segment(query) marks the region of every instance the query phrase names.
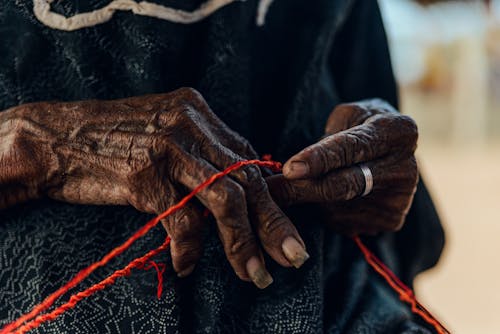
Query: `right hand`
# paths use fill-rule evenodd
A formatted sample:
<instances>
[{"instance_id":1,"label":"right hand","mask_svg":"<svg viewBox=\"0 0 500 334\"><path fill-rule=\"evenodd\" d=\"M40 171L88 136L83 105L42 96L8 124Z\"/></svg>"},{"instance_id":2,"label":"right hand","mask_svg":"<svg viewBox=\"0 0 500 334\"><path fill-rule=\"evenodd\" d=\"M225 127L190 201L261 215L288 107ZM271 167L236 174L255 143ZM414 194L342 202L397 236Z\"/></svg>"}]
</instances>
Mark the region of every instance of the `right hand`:
<instances>
[{"instance_id":1,"label":"right hand","mask_svg":"<svg viewBox=\"0 0 500 334\"><path fill-rule=\"evenodd\" d=\"M177 202L191 190L215 173L240 160L256 158L256 154L247 141L227 127L210 109L200 94L191 89L185 88L166 94L144 96L112 101L89 101L66 103L37 103L19 106L0 114L0 141L7 144L0 148L0 166L10 166L23 188L16 193L12 187L5 204L46 195L54 199L80 204L107 205L131 205L143 212L159 214ZM248 166L204 189L196 198L214 214L227 258L239 278L247 281L252 280L260 289L268 286L273 280L265 267L260 245L279 265L300 267L308 257L304 243L293 225L271 198L259 168ZM179 276L186 276L192 271L202 252L202 232L204 224L200 208L191 201L186 208L167 218L163 224L171 238L171 251L173 266Z\"/></svg>"}]
</instances>

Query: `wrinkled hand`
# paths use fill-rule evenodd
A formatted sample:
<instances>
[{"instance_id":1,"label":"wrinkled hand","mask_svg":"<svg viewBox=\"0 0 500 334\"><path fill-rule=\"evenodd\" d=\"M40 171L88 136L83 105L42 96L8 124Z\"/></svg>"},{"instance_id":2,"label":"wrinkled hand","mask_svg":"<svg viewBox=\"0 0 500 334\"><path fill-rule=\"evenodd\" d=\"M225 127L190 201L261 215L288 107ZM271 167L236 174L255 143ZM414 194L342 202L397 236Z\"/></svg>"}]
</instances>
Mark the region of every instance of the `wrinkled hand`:
<instances>
[{"instance_id":1,"label":"wrinkled hand","mask_svg":"<svg viewBox=\"0 0 500 334\"><path fill-rule=\"evenodd\" d=\"M412 119L398 113L388 104L380 100L371 100L358 103L339 105L332 113L327 121L324 138L317 143L306 148L288 160L284 166L283 175L271 177L267 179L273 197L281 205L287 206L302 203L319 203L326 223L338 232L350 235L363 234L374 234L384 231L394 231L401 227L411 204L416 187L418 176L416 161L414 156L418 135L417 127ZM365 178L357 165L362 163L371 169L373 177L373 191L365 197L360 196L365 192Z\"/></svg>"},{"instance_id":2,"label":"wrinkled hand","mask_svg":"<svg viewBox=\"0 0 500 334\"><path fill-rule=\"evenodd\" d=\"M159 214L177 202L191 190L215 173L240 160L256 158L256 154L247 141L231 130L212 112L200 94L191 89L184 88L168 94L145 96L112 101L90 101L67 103L38 103L20 106L0 114L0 139L4 143L0 149L0 166L10 166L10 182L5 182L8 176L0 177L0 190L3 194L3 206L29 199L47 195L51 198L72 203L102 205L131 205L143 212ZM260 246L276 261L283 266L300 266L308 258L304 244L295 228L271 198L259 168L248 166L203 190L196 198L214 214L227 258L238 276L244 280L250 280L263 289L273 281L266 269ZM171 251L174 268L181 277L189 274L202 253L202 231L205 226L199 205L192 203L162 223L171 237ZM23 186L14 187L12 180Z\"/></svg>"}]
</instances>

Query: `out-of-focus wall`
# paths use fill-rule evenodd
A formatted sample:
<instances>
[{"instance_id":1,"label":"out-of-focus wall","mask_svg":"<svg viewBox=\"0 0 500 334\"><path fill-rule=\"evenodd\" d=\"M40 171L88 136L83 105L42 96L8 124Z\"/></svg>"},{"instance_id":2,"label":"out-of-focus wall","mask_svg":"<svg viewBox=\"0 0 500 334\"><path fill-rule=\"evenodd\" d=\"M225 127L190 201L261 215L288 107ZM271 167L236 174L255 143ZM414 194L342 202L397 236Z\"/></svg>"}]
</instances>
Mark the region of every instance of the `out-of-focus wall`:
<instances>
[{"instance_id":1,"label":"out-of-focus wall","mask_svg":"<svg viewBox=\"0 0 500 334\"><path fill-rule=\"evenodd\" d=\"M500 138L500 1L493 0L490 12L483 1L447 1L439 4L423 7L410 0L380 0L388 33L395 72L402 89L402 107L420 122L424 138L434 138L454 142L468 143Z\"/></svg>"},{"instance_id":2,"label":"out-of-focus wall","mask_svg":"<svg viewBox=\"0 0 500 334\"><path fill-rule=\"evenodd\" d=\"M448 1L424 7L411 0L379 0L387 30L395 72L401 89L401 110L416 119L420 132L420 144L417 153L420 168L435 200L447 233L447 245L441 261L437 268L421 275L416 282L416 293L456 333L500 333L500 291L497 287L500 275L500 260L497 255L500 250L500 214L497 209L500 198L500 0L493 0L489 11L483 1Z\"/></svg>"}]
</instances>

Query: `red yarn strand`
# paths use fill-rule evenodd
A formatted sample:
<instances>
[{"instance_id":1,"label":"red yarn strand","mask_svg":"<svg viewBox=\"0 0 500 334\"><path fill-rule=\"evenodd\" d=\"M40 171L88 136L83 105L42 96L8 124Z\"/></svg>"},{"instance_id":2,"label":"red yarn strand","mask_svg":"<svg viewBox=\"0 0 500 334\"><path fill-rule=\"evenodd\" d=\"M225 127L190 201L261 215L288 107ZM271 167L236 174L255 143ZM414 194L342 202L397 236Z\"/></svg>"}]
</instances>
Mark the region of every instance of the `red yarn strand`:
<instances>
[{"instance_id":1,"label":"red yarn strand","mask_svg":"<svg viewBox=\"0 0 500 334\"><path fill-rule=\"evenodd\" d=\"M162 293L163 289L163 275L167 266L164 264L158 264L154 261L151 260L149 265L145 266L144 269L147 270L153 268L156 270L158 282L157 291L157 297L160 301Z\"/></svg>"},{"instance_id":2,"label":"red yarn strand","mask_svg":"<svg viewBox=\"0 0 500 334\"><path fill-rule=\"evenodd\" d=\"M376 272L382 276L387 283L391 286L393 290L397 292L401 300L409 304L410 304L412 312L418 315L426 321L430 325L434 327L438 334L447 334L451 333L415 298L414 292L397 277L377 256L366 247L359 237L355 236L353 239L363 254L366 261Z\"/></svg>"},{"instance_id":3,"label":"red yarn strand","mask_svg":"<svg viewBox=\"0 0 500 334\"><path fill-rule=\"evenodd\" d=\"M17 334L22 334L40 326L42 324L54 320L67 311L75 307L82 300L89 297L99 291L103 290L109 286L114 284L119 277L130 276L132 269L138 268L143 268L146 263L153 257L167 249L170 243L170 237L167 237L164 243L159 247L149 252L143 256L135 259L124 268L116 271L114 273L98 283L85 290L75 294L70 297L69 301L60 306L59 306L49 313L38 316L33 320L19 327L15 332Z\"/></svg>"},{"instance_id":4,"label":"red yarn strand","mask_svg":"<svg viewBox=\"0 0 500 334\"><path fill-rule=\"evenodd\" d=\"M161 298L163 287L163 276L165 269L165 265L154 262L152 258L167 249L171 240L168 235L162 245L141 257L135 259L122 269L118 270L100 282L82 291L72 295L68 301L45 314L39 314L52 307L56 300L71 290L97 269L105 265L131 247L134 242L145 235L163 219L179 210L201 191L221 178L246 165L256 165L269 168L276 172L281 171L281 163L270 161L271 157L266 155L264 161L255 160L240 161L213 175L194 189L178 203L148 222L121 245L115 248L98 261L79 272L68 282L27 313L2 328L0 334L17 333L25 333L47 322L52 321L67 311L73 308L82 300L114 284L118 278L130 275L133 269L143 269L148 270L152 268L156 269L158 282L157 297ZM411 311L420 316L429 324L435 328L438 334L446 334L450 333L424 306L418 302L412 290L408 287L379 259L365 246L359 237L354 237L353 239L369 264L399 295L401 300L411 305Z\"/></svg>"},{"instance_id":5,"label":"red yarn strand","mask_svg":"<svg viewBox=\"0 0 500 334\"><path fill-rule=\"evenodd\" d=\"M73 278L39 304L34 307L30 312L23 315L14 321L6 325L0 330L0 334L6 334L13 331L27 321L35 317L51 307L55 301L80 283L93 272L100 267L104 266L109 263L112 259L126 251L136 241L147 233L163 219L179 210L187 204L187 202L197 195L202 190L221 178L242 167L248 165L257 165L269 168L275 171L281 170L281 164L278 162L254 160L247 160L238 162L230 166L223 171L215 174L194 189L178 203L167 210L147 223L137 231L125 242L108 253L103 258L77 273Z\"/></svg>"}]
</instances>

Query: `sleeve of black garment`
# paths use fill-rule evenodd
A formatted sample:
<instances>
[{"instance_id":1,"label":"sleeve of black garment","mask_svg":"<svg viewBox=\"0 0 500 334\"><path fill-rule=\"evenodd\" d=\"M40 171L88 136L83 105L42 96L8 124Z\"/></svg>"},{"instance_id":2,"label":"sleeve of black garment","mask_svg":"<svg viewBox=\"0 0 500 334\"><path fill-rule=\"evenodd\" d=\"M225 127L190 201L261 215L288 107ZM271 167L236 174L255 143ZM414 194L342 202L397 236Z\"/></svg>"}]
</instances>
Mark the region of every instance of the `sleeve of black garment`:
<instances>
[{"instance_id":1,"label":"sleeve of black garment","mask_svg":"<svg viewBox=\"0 0 500 334\"><path fill-rule=\"evenodd\" d=\"M353 3L350 13L336 35L330 53L329 64L340 99L344 102L355 101L371 98L382 98L398 108L398 92L392 68L387 40L379 7L376 0L358 0ZM398 274L406 282L411 284L416 274L435 265L440 257L444 243L444 233L438 216L431 198L421 178L415 197L404 227L390 238L394 243L398 252L396 261Z\"/></svg>"}]
</instances>

